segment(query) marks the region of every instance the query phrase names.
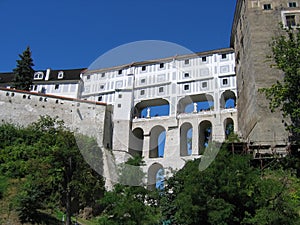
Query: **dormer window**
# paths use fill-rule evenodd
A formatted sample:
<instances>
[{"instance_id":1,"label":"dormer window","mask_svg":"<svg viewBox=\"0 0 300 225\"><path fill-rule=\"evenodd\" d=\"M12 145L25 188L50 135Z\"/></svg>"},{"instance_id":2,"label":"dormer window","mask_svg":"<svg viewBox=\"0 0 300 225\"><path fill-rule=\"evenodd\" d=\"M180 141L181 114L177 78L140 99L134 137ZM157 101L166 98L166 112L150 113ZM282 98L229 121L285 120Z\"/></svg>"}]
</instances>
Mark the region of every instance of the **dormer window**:
<instances>
[{"instance_id":1,"label":"dormer window","mask_svg":"<svg viewBox=\"0 0 300 225\"><path fill-rule=\"evenodd\" d=\"M34 80L42 80L44 76L44 73L42 72L37 72L35 73L34 74Z\"/></svg>"},{"instance_id":2,"label":"dormer window","mask_svg":"<svg viewBox=\"0 0 300 225\"><path fill-rule=\"evenodd\" d=\"M65 72L62 71L58 72L58 79L63 79L64 73Z\"/></svg>"}]
</instances>

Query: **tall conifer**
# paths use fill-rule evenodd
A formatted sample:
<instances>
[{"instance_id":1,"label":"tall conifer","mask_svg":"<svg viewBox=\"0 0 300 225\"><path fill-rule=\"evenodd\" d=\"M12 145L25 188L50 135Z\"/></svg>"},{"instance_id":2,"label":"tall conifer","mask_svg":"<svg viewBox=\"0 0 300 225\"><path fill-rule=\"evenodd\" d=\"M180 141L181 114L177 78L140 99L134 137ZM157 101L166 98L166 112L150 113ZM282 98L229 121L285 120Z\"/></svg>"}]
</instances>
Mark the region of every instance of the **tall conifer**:
<instances>
[{"instance_id":1,"label":"tall conifer","mask_svg":"<svg viewBox=\"0 0 300 225\"><path fill-rule=\"evenodd\" d=\"M32 67L34 66L32 57L31 56L31 51L29 45L22 54L19 55L20 59L18 60L17 61L17 66L13 71L15 75L14 82L14 86L16 89L23 90L30 90L30 86L32 85L32 81L34 73L34 71Z\"/></svg>"}]
</instances>

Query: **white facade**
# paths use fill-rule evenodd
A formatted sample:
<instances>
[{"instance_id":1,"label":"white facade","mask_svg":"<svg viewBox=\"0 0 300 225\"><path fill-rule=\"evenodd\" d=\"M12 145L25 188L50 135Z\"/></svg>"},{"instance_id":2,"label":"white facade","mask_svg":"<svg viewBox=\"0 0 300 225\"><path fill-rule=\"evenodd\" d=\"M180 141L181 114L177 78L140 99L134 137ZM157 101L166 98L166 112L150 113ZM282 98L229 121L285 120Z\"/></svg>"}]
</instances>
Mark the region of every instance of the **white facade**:
<instances>
[{"instance_id":1,"label":"white facade","mask_svg":"<svg viewBox=\"0 0 300 225\"><path fill-rule=\"evenodd\" d=\"M213 51L149 61L85 72L82 78L84 83L81 95L83 99L103 102L113 105L113 126L112 149L119 151L142 155L147 165L144 169L148 176L148 185L153 185L154 176L161 169L173 168L178 169L182 167L187 159L199 157L205 149L208 139L221 142L225 140L227 127L231 124L235 132L237 128L236 109L236 88L235 59L233 49L221 49Z\"/></svg>"}]
</instances>

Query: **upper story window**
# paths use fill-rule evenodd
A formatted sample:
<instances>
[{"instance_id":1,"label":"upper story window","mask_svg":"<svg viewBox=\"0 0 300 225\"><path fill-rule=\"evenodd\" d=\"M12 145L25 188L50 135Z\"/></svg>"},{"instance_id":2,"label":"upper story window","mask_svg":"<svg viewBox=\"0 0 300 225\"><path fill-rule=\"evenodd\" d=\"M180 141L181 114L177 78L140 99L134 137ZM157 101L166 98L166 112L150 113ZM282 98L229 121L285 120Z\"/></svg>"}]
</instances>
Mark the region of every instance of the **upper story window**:
<instances>
[{"instance_id":1,"label":"upper story window","mask_svg":"<svg viewBox=\"0 0 300 225\"><path fill-rule=\"evenodd\" d=\"M118 73L118 75L121 75L122 74L122 70L119 70Z\"/></svg>"},{"instance_id":2,"label":"upper story window","mask_svg":"<svg viewBox=\"0 0 300 225\"><path fill-rule=\"evenodd\" d=\"M207 82L202 82L202 88L205 89L206 89L208 85Z\"/></svg>"},{"instance_id":3,"label":"upper story window","mask_svg":"<svg viewBox=\"0 0 300 225\"><path fill-rule=\"evenodd\" d=\"M164 91L164 87L159 87L159 93L163 93Z\"/></svg>"},{"instance_id":4,"label":"upper story window","mask_svg":"<svg viewBox=\"0 0 300 225\"><path fill-rule=\"evenodd\" d=\"M223 59L227 59L227 54L222 54L221 57Z\"/></svg>"},{"instance_id":5,"label":"upper story window","mask_svg":"<svg viewBox=\"0 0 300 225\"><path fill-rule=\"evenodd\" d=\"M91 79L90 78L90 75L87 75L87 80Z\"/></svg>"},{"instance_id":6,"label":"upper story window","mask_svg":"<svg viewBox=\"0 0 300 225\"><path fill-rule=\"evenodd\" d=\"M227 78L224 78L222 81L222 85L225 86L227 86L229 83Z\"/></svg>"},{"instance_id":7,"label":"upper story window","mask_svg":"<svg viewBox=\"0 0 300 225\"><path fill-rule=\"evenodd\" d=\"M65 72L61 71L58 73L58 79L63 79L64 73Z\"/></svg>"},{"instance_id":8,"label":"upper story window","mask_svg":"<svg viewBox=\"0 0 300 225\"><path fill-rule=\"evenodd\" d=\"M38 72L34 73L34 80L39 80L43 79L44 75L44 73L42 72Z\"/></svg>"},{"instance_id":9,"label":"upper story window","mask_svg":"<svg viewBox=\"0 0 300 225\"><path fill-rule=\"evenodd\" d=\"M288 7L293 8L297 7L297 3L295 2L289 2L288 5Z\"/></svg>"},{"instance_id":10,"label":"upper story window","mask_svg":"<svg viewBox=\"0 0 300 225\"><path fill-rule=\"evenodd\" d=\"M202 62L206 62L207 61L207 57L205 56L201 58Z\"/></svg>"},{"instance_id":11,"label":"upper story window","mask_svg":"<svg viewBox=\"0 0 300 225\"><path fill-rule=\"evenodd\" d=\"M271 4L264 4L263 7L264 10L271 10L272 9Z\"/></svg>"},{"instance_id":12,"label":"upper story window","mask_svg":"<svg viewBox=\"0 0 300 225\"><path fill-rule=\"evenodd\" d=\"M105 77L105 73L102 73L101 76L103 79Z\"/></svg>"},{"instance_id":13,"label":"upper story window","mask_svg":"<svg viewBox=\"0 0 300 225\"><path fill-rule=\"evenodd\" d=\"M184 73L184 78L189 78L190 76L190 74L188 73Z\"/></svg>"},{"instance_id":14,"label":"upper story window","mask_svg":"<svg viewBox=\"0 0 300 225\"><path fill-rule=\"evenodd\" d=\"M140 82L141 84L145 84L146 82L146 78L145 80L144 78L140 80Z\"/></svg>"},{"instance_id":15,"label":"upper story window","mask_svg":"<svg viewBox=\"0 0 300 225\"><path fill-rule=\"evenodd\" d=\"M186 65L190 64L190 60L188 59L187 58L184 62L185 66Z\"/></svg>"},{"instance_id":16,"label":"upper story window","mask_svg":"<svg viewBox=\"0 0 300 225\"><path fill-rule=\"evenodd\" d=\"M146 71L146 66L142 66L142 71Z\"/></svg>"},{"instance_id":17,"label":"upper story window","mask_svg":"<svg viewBox=\"0 0 300 225\"><path fill-rule=\"evenodd\" d=\"M296 26L296 20L295 15L286 15L285 18L286 22L286 26L288 27L292 27Z\"/></svg>"},{"instance_id":18,"label":"upper story window","mask_svg":"<svg viewBox=\"0 0 300 225\"><path fill-rule=\"evenodd\" d=\"M140 93L140 95L145 95L145 90L141 90Z\"/></svg>"},{"instance_id":19,"label":"upper story window","mask_svg":"<svg viewBox=\"0 0 300 225\"><path fill-rule=\"evenodd\" d=\"M189 84L185 84L187 85L184 85L184 90L186 91L190 89L190 85Z\"/></svg>"},{"instance_id":20,"label":"upper story window","mask_svg":"<svg viewBox=\"0 0 300 225\"><path fill-rule=\"evenodd\" d=\"M165 64L164 63L160 63L159 67L160 69L164 68Z\"/></svg>"}]
</instances>

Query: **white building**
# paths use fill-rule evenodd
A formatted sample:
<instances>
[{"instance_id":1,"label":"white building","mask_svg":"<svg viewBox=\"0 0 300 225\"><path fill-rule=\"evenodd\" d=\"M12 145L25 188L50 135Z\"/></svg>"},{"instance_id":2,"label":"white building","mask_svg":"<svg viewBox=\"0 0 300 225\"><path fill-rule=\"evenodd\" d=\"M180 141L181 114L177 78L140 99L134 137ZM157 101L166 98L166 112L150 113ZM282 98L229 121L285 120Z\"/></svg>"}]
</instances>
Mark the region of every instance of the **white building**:
<instances>
[{"instance_id":1,"label":"white building","mask_svg":"<svg viewBox=\"0 0 300 225\"><path fill-rule=\"evenodd\" d=\"M82 84L81 77L82 74L85 69L81 68L79 69L57 70L48 69L44 71L37 71L34 73L32 90L30 91L34 92L52 95L59 96L74 98L78 98L78 93L80 93L80 88Z\"/></svg>"},{"instance_id":2,"label":"white building","mask_svg":"<svg viewBox=\"0 0 300 225\"><path fill-rule=\"evenodd\" d=\"M235 59L233 49L221 49L217 50L135 63L85 72L82 77L83 83L81 98L89 100L100 101L113 105L113 116L112 121L113 125L112 150L142 155L147 165L144 169L148 176L148 185L154 185L157 172L169 168L178 169L182 167L187 159L198 157L202 154L209 140L223 142L225 139L230 126L237 132L236 88Z\"/></svg>"}]
</instances>

